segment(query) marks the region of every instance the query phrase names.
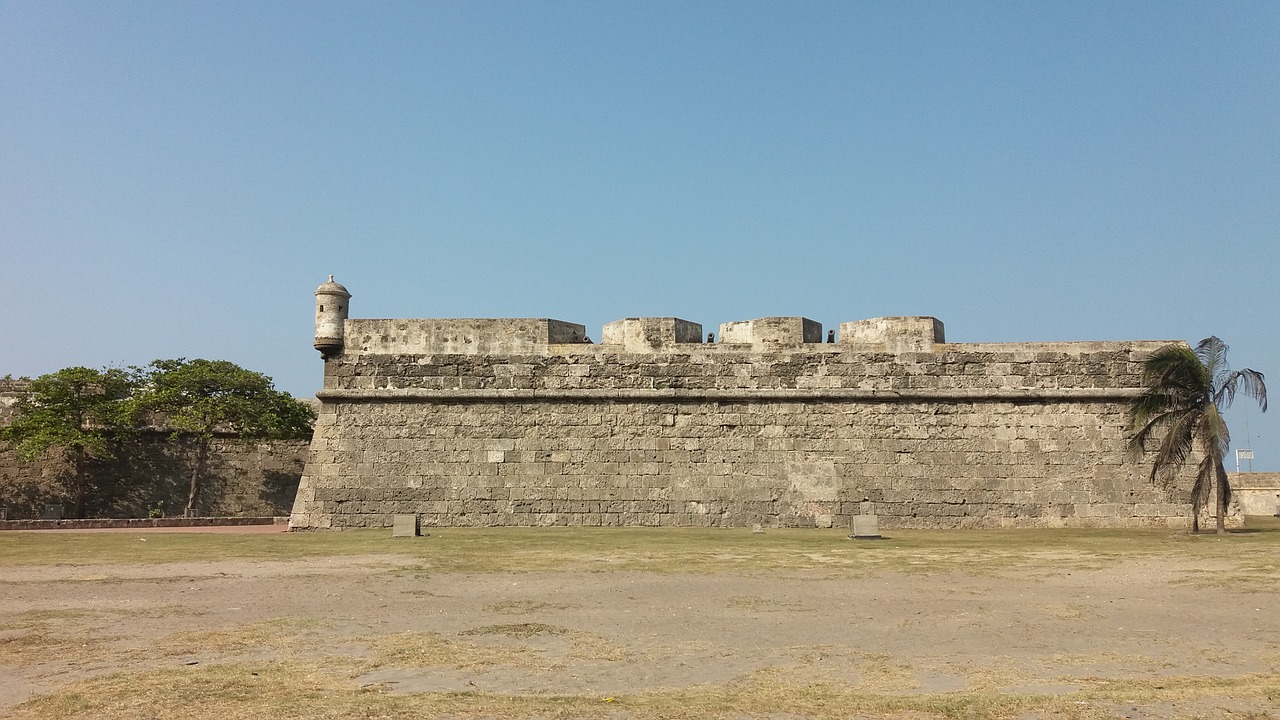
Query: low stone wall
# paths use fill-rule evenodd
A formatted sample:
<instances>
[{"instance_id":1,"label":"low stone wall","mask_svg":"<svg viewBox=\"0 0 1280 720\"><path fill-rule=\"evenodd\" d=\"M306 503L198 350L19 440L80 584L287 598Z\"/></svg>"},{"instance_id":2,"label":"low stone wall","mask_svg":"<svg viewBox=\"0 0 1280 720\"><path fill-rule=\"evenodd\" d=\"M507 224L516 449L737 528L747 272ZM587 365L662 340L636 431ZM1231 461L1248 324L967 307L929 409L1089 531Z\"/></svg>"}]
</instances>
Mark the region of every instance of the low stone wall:
<instances>
[{"instance_id":1,"label":"low stone wall","mask_svg":"<svg viewBox=\"0 0 1280 720\"><path fill-rule=\"evenodd\" d=\"M189 518L74 519L62 520L0 520L0 530L80 530L103 529L143 529L158 528L233 527L271 525L281 525L287 523L287 517L199 517Z\"/></svg>"},{"instance_id":2,"label":"low stone wall","mask_svg":"<svg viewBox=\"0 0 1280 720\"><path fill-rule=\"evenodd\" d=\"M1229 481L1233 490L1233 497L1244 515L1280 515L1280 473L1261 473L1243 472L1229 474Z\"/></svg>"},{"instance_id":3,"label":"low stone wall","mask_svg":"<svg viewBox=\"0 0 1280 720\"><path fill-rule=\"evenodd\" d=\"M16 403L22 398L26 396L29 381L13 379L0 379L0 427L7 425L11 421Z\"/></svg>"},{"instance_id":4,"label":"low stone wall","mask_svg":"<svg viewBox=\"0 0 1280 720\"><path fill-rule=\"evenodd\" d=\"M116 459L90 462L88 469L89 499L86 514L91 517L124 518L144 518L157 509L168 515L180 515L185 507L189 484L191 445L186 441L172 439L167 432L146 432L115 448ZM245 442L232 438L217 438L214 443L208 469L208 477L195 511L202 516L275 516L289 513L301 474L308 445L306 440ZM0 508L5 508L9 518L40 518L46 505L62 503L69 518L73 512L74 501L65 479L66 465L53 457L29 463L20 462L13 451L0 445Z\"/></svg>"}]
</instances>

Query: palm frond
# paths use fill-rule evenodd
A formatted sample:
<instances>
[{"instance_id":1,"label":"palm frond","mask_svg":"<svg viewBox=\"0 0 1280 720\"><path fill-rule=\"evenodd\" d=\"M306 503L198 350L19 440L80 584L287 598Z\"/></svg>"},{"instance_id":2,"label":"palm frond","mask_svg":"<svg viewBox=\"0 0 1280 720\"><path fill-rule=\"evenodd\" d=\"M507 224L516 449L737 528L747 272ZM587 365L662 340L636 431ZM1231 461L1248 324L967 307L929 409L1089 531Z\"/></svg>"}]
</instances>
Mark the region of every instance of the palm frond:
<instances>
[{"instance_id":1,"label":"palm frond","mask_svg":"<svg viewBox=\"0 0 1280 720\"><path fill-rule=\"evenodd\" d=\"M1195 412L1196 408L1178 406L1153 412L1142 419L1143 424L1133 432L1130 442L1130 448L1141 453L1147 449L1147 445L1159 431L1176 423L1180 417L1190 412Z\"/></svg>"},{"instance_id":2,"label":"palm frond","mask_svg":"<svg viewBox=\"0 0 1280 720\"><path fill-rule=\"evenodd\" d=\"M1216 405L1210 403L1198 419L1194 432L1200 441L1203 453L1208 457L1213 457L1220 461L1226 454L1230 446L1230 432Z\"/></svg>"},{"instance_id":3,"label":"palm frond","mask_svg":"<svg viewBox=\"0 0 1280 720\"><path fill-rule=\"evenodd\" d=\"M1153 481L1162 473L1168 480L1183 466L1194 450L1194 441L1202 413L1197 409L1191 409L1172 417L1165 429L1165 433L1154 458L1151 476Z\"/></svg>"},{"instance_id":4,"label":"palm frond","mask_svg":"<svg viewBox=\"0 0 1280 720\"><path fill-rule=\"evenodd\" d=\"M1199 404L1177 394L1173 394L1153 389L1146 391L1135 400L1130 408L1130 419L1131 427L1150 424L1151 421L1173 413L1183 412Z\"/></svg>"},{"instance_id":5,"label":"palm frond","mask_svg":"<svg viewBox=\"0 0 1280 720\"><path fill-rule=\"evenodd\" d=\"M1206 394L1211 384L1211 378L1199 355L1185 344L1179 343L1162 347L1155 351L1144 363L1144 382L1148 388L1161 390L1168 393L1193 395Z\"/></svg>"},{"instance_id":6,"label":"palm frond","mask_svg":"<svg viewBox=\"0 0 1280 720\"><path fill-rule=\"evenodd\" d=\"M1193 517L1198 519L1203 509L1209 500L1216 473L1216 465L1211 457L1206 456L1199 462L1195 481L1191 493L1192 511Z\"/></svg>"},{"instance_id":7,"label":"palm frond","mask_svg":"<svg viewBox=\"0 0 1280 720\"><path fill-rule=\"evenodd\" d=\"M1263 412L1267 409L1266 389L1263 374L1247 368L1230 373L1225 377L1221 385L1216 388L1214 395L1214 402L1223 408L1230 407L1238 392L1254 399L1258 402Z\"/></svg>"},{"instance_id":8,"label":"palm frond","mask_svg":"<svg viewBox=\"0 0 1280 720\"><path fill-rule=\"evenodd\" d=\"M1222 340L1215 336L1211 336L1200 341L1195 350L1195 354L1199 358L1209 382L1210 387L1220 387L1222 381L1230 370L1226 357L1228 347Z\"/></svg>"}]
</instances>

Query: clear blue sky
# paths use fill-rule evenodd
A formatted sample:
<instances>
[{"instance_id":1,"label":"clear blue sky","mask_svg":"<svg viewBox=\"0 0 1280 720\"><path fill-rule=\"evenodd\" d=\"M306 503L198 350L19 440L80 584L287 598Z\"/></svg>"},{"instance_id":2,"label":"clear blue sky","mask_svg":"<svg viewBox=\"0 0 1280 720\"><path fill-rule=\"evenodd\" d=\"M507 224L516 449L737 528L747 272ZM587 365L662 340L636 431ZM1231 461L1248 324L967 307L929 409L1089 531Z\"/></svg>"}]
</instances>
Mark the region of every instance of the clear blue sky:
<instances>
[{"instance_id":1,"label":"clear blue sky","mask_svg":"<svg viewBox=\"0 0 1280 720\"><path fill-rule=\"evenodd\" d=\"M763 316L804 314L825 324L885 315L937 315L952 341L1225 338L1234 364L1268 372L1280 399L1280 2L378 2L76 2L0 0L0 374L35 375L70 365L140 365L159 357L225 358L273 376L281 388L305 396L321 385L321 361L311 346L313 290L330 272L353 291L352 317L552 317L585 324L597 340L601 324L630 315L674 315L708 325ZM1263 414L1234 412L1236 446L1254 445L1257 470L1280 470L1280 412Z\"/></svg>"}]
</instances>

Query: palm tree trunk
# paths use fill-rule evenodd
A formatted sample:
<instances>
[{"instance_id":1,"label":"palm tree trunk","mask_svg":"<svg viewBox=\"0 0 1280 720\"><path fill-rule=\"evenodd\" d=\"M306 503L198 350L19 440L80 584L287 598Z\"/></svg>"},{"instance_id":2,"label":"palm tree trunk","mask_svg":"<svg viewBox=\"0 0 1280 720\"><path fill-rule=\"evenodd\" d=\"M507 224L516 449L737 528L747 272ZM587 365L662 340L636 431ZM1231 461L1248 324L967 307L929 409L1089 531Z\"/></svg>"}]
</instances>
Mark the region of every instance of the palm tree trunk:
<instances>
[{"instance_id":1,"label":"palm tree trunk","mask_svg":"<svg viewBox=\"0 0 1280 720\"><path fill-rule=\"evenodd\" d=\"M193 516L202 485L203 476L209 450L209 441L202 438L197 441L196 457L190 480L188 501L183 516L189 517Z\"/></svg>"},{"instance_id":2,"label":"palm tree trunk","mask_svg":"<svg viewBox=\"0 0 1280 720\"><path fill-rule=\"evenodd\" d=\"M1216 530L1218 534L1226 534L1225 521L1229 495L1229 487L1226 472L1220 460L1215 468L1217 497L1216 502Z\"/></svg>"},{"instance_id":3,"label":"palm tree trunk","mask_svg":"<svg viewBox=\"0 0 1280 720\"><path fill-rule=\"evenodd\" d=\"M1202 508L1201 501L1201 495L1196 488L1193 488L1191 500L1192 506L1191 510L1192 528L1192 534L1197 534L1200 530L1200 525L1199 521Z\"/></svg>"}]
</instances>

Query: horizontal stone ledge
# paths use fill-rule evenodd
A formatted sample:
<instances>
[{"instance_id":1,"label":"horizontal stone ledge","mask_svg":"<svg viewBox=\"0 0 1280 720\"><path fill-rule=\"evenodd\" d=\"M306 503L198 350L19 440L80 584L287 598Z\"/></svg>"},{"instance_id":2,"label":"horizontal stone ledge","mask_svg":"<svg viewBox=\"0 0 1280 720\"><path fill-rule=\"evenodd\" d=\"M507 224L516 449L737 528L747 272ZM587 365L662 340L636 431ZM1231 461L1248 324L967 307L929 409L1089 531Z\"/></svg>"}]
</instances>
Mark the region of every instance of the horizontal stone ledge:
<instances>
[{"instance_id":1,"label":"horizontal stone ledge","mask_svg":"<svg viewBox=\"0 0 1280 720\"><path fill-rule=\"evenodd\" d=\"M448 390L402 388L398 389L324 389L315 396L323 402L398 402L455 403L545 401L717 402L723 401L802 402L810 401L899 402L1114 402L1131 400L1143 392L1136 388L1037 389L1033 388L1002 389L872 390L846 388L824 389L459 389Z\"/></svg>"}]
</instances>

